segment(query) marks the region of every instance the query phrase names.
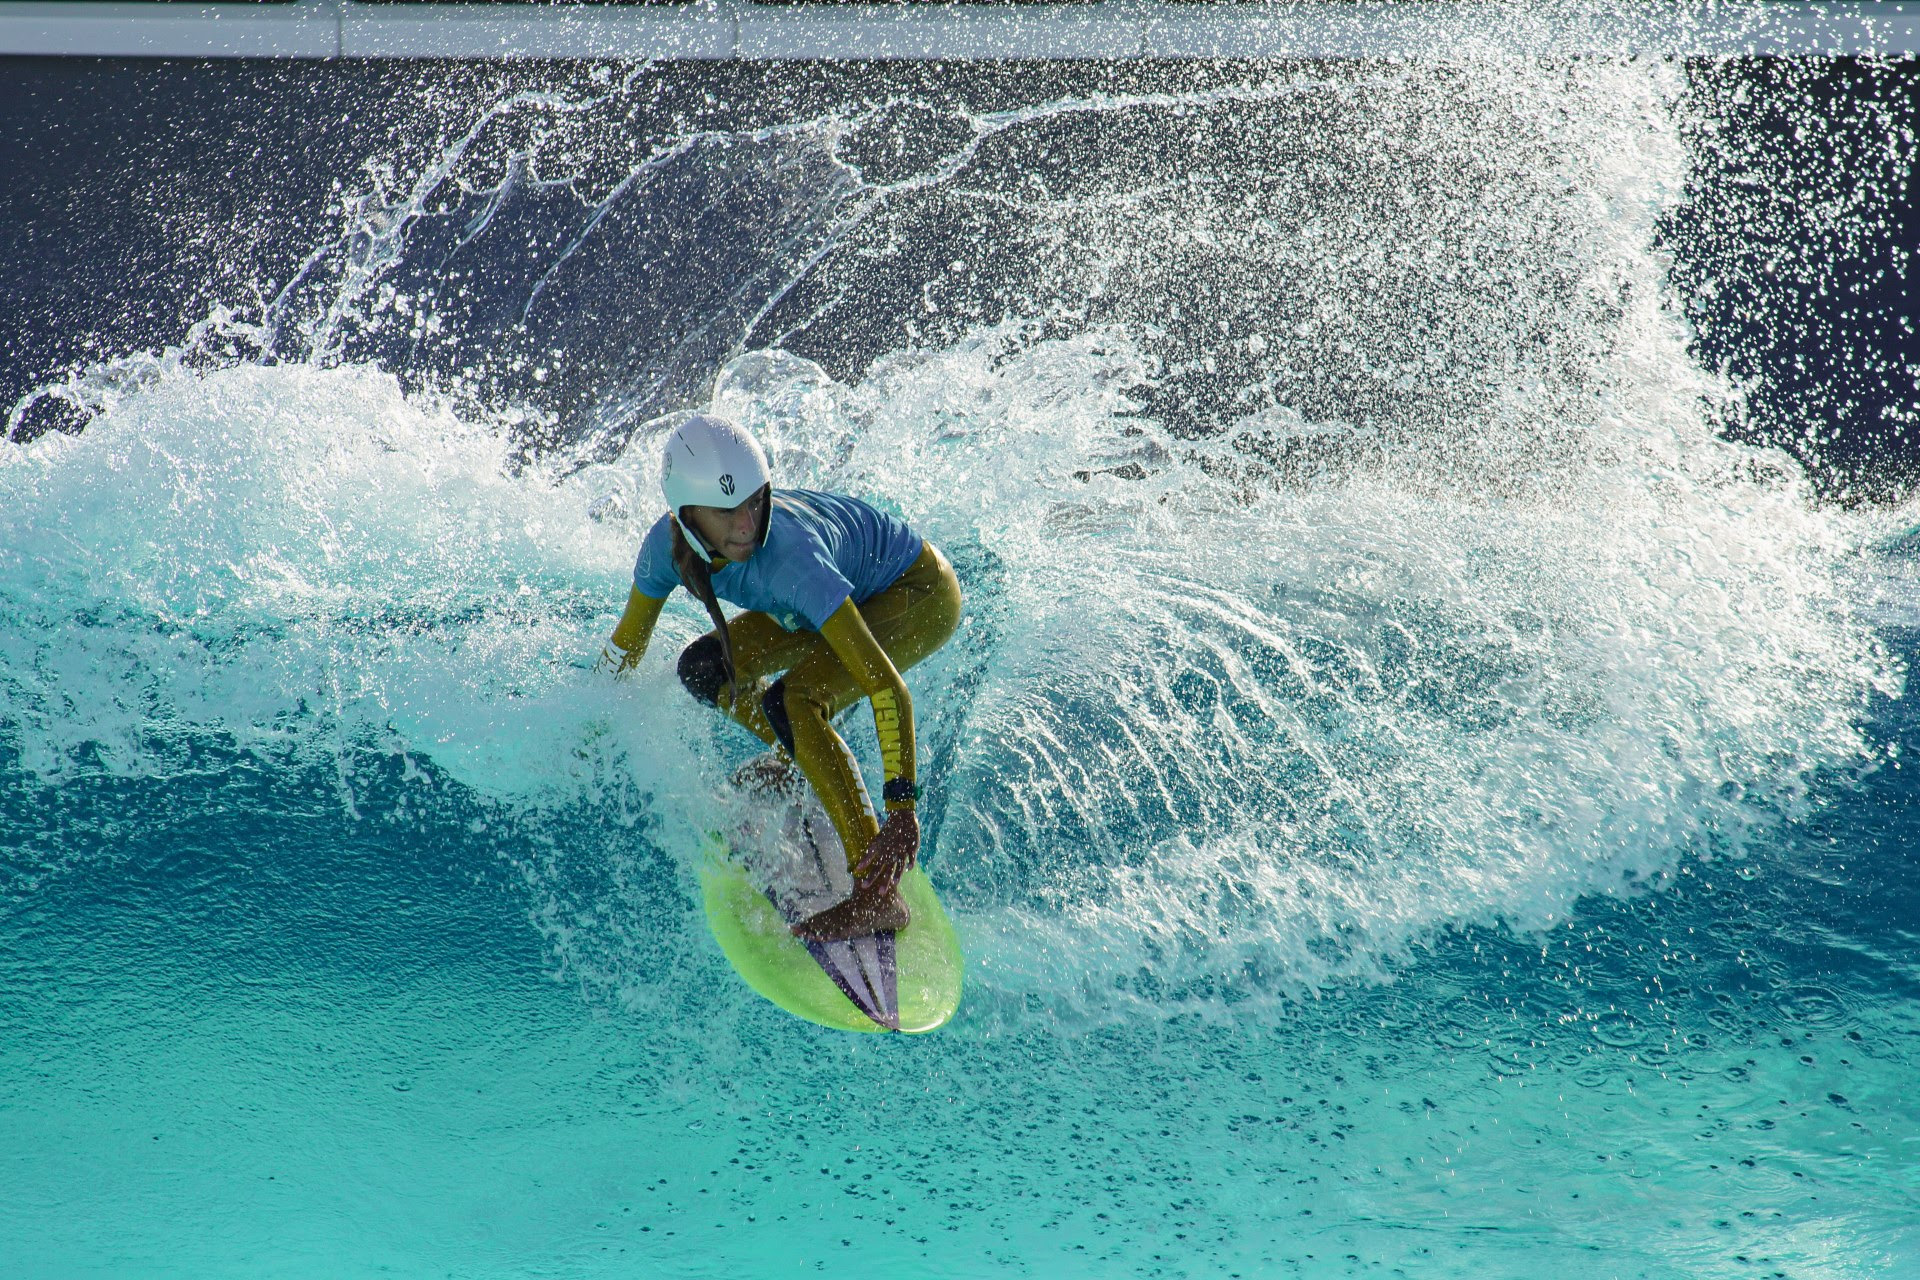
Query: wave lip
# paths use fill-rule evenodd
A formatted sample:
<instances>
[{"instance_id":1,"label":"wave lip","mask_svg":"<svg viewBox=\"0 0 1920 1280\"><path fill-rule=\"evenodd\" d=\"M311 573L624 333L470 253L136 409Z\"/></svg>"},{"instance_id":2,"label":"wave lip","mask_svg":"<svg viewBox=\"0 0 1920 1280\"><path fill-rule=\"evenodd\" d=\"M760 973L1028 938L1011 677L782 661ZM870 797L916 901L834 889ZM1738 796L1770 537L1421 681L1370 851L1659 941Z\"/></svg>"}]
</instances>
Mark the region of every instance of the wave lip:
<instances>
[{"instance_id":1,"label":"wave lip","mask_svg":"<svg viewBox=\"0 0 1920 1280\"><path fill-rule=\"evenodd\" d=\"M213 733L267 754L375 740L453 760L461 750L513 753L511 707L571 675L619 574L621 546L580 507L550 504L551 479L513 466L505 434L467 424L428 398L409 399L392 377L366 368L281 365L198 373L178 367L129 393L109 395L82 436L50 435L0 457L0 485L11 528L0 558L6 668L0 724L20 739L27 769L51 778L84 757L110 770L137 773L158 767L152 747L171 734Z\"/></svg>"}]
</instances>

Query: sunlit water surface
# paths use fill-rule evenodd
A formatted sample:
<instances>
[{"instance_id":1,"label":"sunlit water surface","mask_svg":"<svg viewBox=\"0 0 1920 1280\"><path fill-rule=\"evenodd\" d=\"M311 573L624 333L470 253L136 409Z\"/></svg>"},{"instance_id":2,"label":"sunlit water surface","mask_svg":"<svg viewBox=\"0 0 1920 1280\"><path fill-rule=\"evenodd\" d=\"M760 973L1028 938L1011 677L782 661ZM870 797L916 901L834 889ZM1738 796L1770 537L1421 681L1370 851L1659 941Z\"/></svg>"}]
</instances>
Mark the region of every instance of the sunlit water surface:
<instances>
[{"instance_id":1,"label":"sunlit water surface","mask_svg":"<svg viewBox=\"0 0 1920 1280\"><path fill-rule=\"evenodd\" d=\"M1847 1277L1920 1274L1920 1027L1906 669L1919 618L1907 513L1827 502L1787 453L1729 442L1749 391L1701 359L1674 288L1669 231L1715 133L1713 106L1674 66L1485 64L1237 72L1183 88L1076 90L972 106L926 94L650 124L658 72L603 72L446 108L436 142L343 176L338 235L165 350L78 366L14 411L85 422L0 451L0 1168L0 1255L26 1276L738 1276L849 1268L912 1275ZM926 864L957 920L971 967L959 1020L926 1039L845 1037L787 1019L735 981L705 931L691 876L700 834L753 745L679 692L670 657L706 623L677 601L639 678L619 685L592 670L656 500L653 454L670 410L708 397L767 442L781 482L857 493L899 510L950 553L969 596L963 630L910 677L924 746Z\"/></svg>"}]
</instances>

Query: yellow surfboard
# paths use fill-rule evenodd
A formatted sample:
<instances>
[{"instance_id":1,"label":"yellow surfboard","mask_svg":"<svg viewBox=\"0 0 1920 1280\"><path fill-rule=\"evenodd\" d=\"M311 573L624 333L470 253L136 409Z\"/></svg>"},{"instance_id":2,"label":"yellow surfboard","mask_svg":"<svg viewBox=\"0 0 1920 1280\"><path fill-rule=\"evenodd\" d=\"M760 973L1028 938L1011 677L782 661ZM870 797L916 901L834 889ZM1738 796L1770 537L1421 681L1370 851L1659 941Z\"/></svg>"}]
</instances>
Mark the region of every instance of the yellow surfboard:
<instances>
[{"instance_id":1,"label":"yellow surfboard","mask_svg":"<svg viewBox=\"0 0 1920 1280\"><path fill-rule=\"evenodd\" d=\"M936 1029L951 1018L960 1000L964 963L954 929L925 872L916 866L904 875L899 887L912 915L908 927L827 943L804 941L792 935L789 926L845 899L853 889L840 842L816 801L809 797L802 803L784 805L764 823L744 824L730 834L709 833L701 867L703 898L710 929L730 963L753 990L788 1012L823 1026L850 1031L920 1033Z\"/></svg>"}]
</instances>

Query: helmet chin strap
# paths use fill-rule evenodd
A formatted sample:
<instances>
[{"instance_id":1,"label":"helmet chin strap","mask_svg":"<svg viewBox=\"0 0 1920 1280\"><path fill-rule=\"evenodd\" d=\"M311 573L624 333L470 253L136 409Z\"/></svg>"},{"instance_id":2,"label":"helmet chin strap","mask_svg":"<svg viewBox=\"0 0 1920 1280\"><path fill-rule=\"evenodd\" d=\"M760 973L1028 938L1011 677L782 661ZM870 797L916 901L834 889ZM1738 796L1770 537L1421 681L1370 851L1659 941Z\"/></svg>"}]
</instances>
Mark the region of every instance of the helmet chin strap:
<instances>
[{"instance_id":1,"label":"helmet chin strap","mask_svg":"<svg viewBox=\"0 0 1920 1280\"><path fill-rule=\"evenodd\" d=\"M705 559L710 562L717 557L716 553L709 549L694 528L692 523L676 512L671 516L692 548Z\"/></svg>"},{"instance_id":2,"label":"helmet chin strap","mask_svg":"<svg viewBox=\"0 0 1920 1280\"><path fill-rule=\"evenodd\" d=\"M770 480L760 491L758 495L761 505L757 534L757 546L765 547L769 536L772 507L772 486Z\"/></svg>"}]
</instances>

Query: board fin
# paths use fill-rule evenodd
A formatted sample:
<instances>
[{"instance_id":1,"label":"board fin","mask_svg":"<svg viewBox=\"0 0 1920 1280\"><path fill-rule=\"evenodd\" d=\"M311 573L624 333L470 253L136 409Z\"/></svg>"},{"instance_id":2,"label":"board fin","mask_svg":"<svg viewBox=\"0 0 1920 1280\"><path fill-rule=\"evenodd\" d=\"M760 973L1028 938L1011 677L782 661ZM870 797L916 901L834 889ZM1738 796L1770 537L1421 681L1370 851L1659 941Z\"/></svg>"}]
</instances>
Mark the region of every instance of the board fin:
<instances>
[{"instance_id":1,"label":"board fin","mask_svg":"<svg viewBox=\"0 0 1920 1280\"><path fill-rule=\"evenodd\" d=\"M878 1025L894 1031L900 1030L895 933L891 930L831 943L805 939L808 951L823 970L858 1009Z\"/></svg>"}]
</instances>

